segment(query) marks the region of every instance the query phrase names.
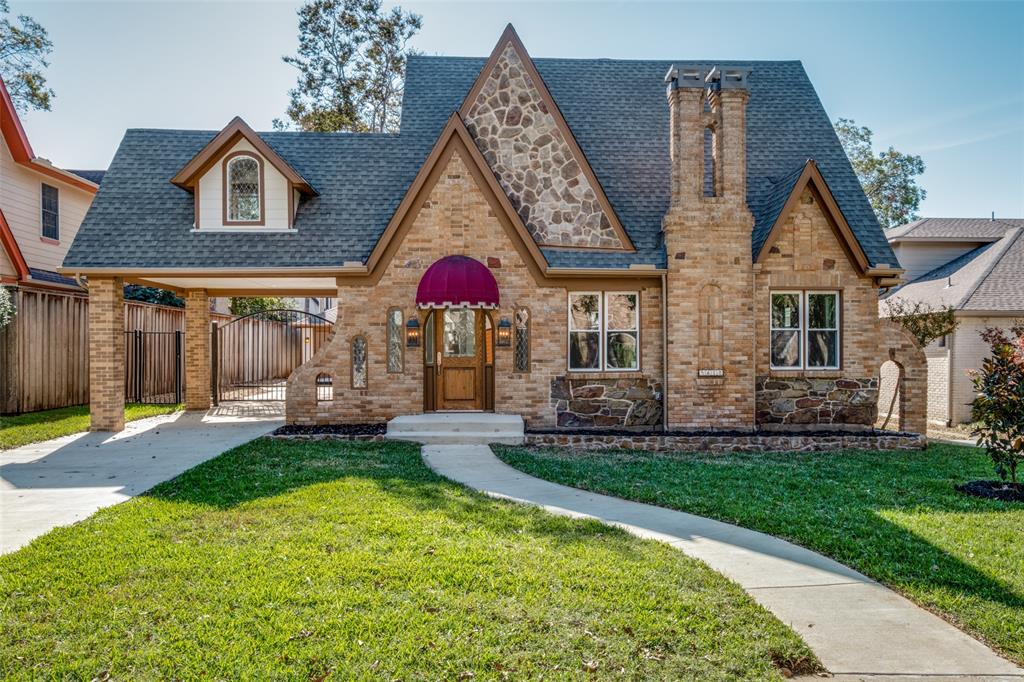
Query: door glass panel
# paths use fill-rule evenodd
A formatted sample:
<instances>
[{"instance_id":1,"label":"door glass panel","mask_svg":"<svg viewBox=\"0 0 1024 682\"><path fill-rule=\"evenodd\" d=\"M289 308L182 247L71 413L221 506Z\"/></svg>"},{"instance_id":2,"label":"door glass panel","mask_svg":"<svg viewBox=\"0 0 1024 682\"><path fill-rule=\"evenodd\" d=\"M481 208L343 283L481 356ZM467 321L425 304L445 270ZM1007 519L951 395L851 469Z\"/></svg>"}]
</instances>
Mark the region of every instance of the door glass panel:
<instances>
[{"instance_id":1,"label":"door glass panel","mask_svg":"<svg viewBox=\"0 0 1024 682\"><path fill-rule=\"evenodd\" d=\"M435 314L431 311L427 317L424 328L424 337L425 361L428 366L434 366L435 350L435 340L434 336L435 330L434 324Z\"/></svg>"},{"instance_id":2,"label":"door glass panel","mask_svg":"<svg viewBox=\"0 0 1024 682\"><path fill-rule=\"evenodd\" d=\"M475 311L468 309L445 309L444 314L444 346L443 351L445 357L471 357L475 355Z\"/></svg>"}]
</instances>

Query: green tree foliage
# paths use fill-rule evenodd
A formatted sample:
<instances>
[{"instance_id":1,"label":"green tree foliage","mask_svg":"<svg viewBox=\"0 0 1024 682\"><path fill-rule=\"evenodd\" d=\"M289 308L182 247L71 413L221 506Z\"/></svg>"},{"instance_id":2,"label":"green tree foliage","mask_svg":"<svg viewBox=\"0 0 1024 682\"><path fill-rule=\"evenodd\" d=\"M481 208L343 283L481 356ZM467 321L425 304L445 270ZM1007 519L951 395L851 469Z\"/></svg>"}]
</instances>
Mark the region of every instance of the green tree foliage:
<instances>
[{"instance_id":1,"label":"green tree foliage","mask_svg":"<svg viewBox=\"0 0 1024 682\"><path fill-rule=\"evenodd\" d=\"M52 51L53 46L44 27L27 15L18 15L13 22L9 16L9 0L0 0L0 74L18 111L23 113L30 109L50 110L54 91L48 87L43 71L49 64L46 58Z\"/></svg>"},{"instance_id":2,"label":"green tree foliage","mask_svg":"<svg viewBox=\"0 0 1024 682\"><path fill-rule=\"evenodd\" d=\"M285 299L277 297L232 297L230 300L230 311L233 315L242 316L258 313L276 310L287 309L291 307Z\"/></svg>"},{"instance_id":3,"label":"green tree foliage","mask_svg":"<svg viewBox=\"0 0 1024 682\"><path fill-rule=\"evenodd\" d=\"M290 101L286 111L288 121L274 120L275 128L313 131L390 132L398 129L406 63L410 52L406 44L421 27L421 16L396 8L383 12L380 0L311 0L299 9L299 46L295 56L286 56L282 59L299 70L296 87L289 91Z\"/></svg>"},{"instance_id":4,"label":"green tree foliage","mask_svg":"<svg viewBox=\"0 0 1024 682\"><path fill-rule=\"evenodd\" d=\"M1014 484L1018 484L1018 469L1024 461L1024 322L1018 321L1011 330L1009 335L999 328L989 328L980 333L982 337L990 347L990 356L983 361L980 369L973 373L973 382L977 395L972 405L973 417L977 424L973 432L979 439L979 444L985 447L993 462L997 475L1004 481L1008 479Z\"/></svg>"},{"instance_id":5,"label":"green tree foliage","mask_svg":"<svg viewBox=\"0 0 1024 682\"><path fill-rule=\"evenodd\" d=\"M15 307L9 291L6 287L0 286L0 329L3 329L13 318L16 313Z\"/></svg>"},{"instance_id":6,"label":"green tree foliage","mask_svg":"<svg viewBox=\"0 0 1024 682\"><path fill-rule=\"evenodd\" d=\"M885 316L899 323L911 333L923 348L937 339L955 332L959 325L959 321L955 316L955 308L950 305L934 307L927 303L919 301L911 301L895 296L885 300Z\"/></svg>"},{"instance_id":7,"label":"green tree foliage","mask_svg":"<svg viewBox=\"0 0 1024 682\"><path fill-rule=\"evenodd\" d=\"M925 165L921 157L902 153L890 146L886 151L875 154L872 144L872 132L868 127L857 126L854 120L840 118L834 123L834 128L881 225L886 228L891 228L919 218L916 212L927 192L918 186L916 178L924 172Z\"/></svg>"},{"instance_id":8,"label":"green tree foliage","mask_svg":"<svg viewBox=\"0 0 1024 682\"><path fill-rule=\"evenodd\" d=\"M182 308L185 305L184 300L172 292L157 288L129 284L125 285L124 294L124 299L163 305Z\"/></svg>"}]
</instances>

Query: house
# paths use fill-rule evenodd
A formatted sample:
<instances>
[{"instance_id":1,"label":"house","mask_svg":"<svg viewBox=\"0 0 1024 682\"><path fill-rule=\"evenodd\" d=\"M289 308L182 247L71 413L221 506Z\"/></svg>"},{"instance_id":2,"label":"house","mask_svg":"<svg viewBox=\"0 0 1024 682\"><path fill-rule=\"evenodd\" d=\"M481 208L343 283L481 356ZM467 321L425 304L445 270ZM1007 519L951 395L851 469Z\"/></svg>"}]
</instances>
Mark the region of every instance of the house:
<instances>
[{"instance_id":1,"label":"house","mask_svg":"<svg viewBox=\"0 0 1024 682\"><path fill-rule=\"evenodd\" d=\"M925 350L928 364L928 421L945 425L970 421L970 405L975 395L969 371L979 368L989 349L978 333L988 327L1010 328L1016 320L1024 319L1024 219L997 219L993 216L987 219L927 218L890 230L886 236L906 274L907 283L887 293L882 302L881 313L886 314L885 301L894 298L924 303L933 307L953 306L959 325L955 332L930 344Z\"/></svg>"},{"instance_id":2,"label":"house","mask_svg":"<svg viewBox=\"0 0 1024 682\"><path fill-rule=\"evenodd\" d=\"M877 316L878 289L898 283L901 271L800 62L653 61L531 58L510 25L487 59L415 56L408 66L399 134L256 133L238 117L220 131L128 130L61 271L89 281L93 428L117 430L123 423L120 377L123 349L117 330L123 280L174 289L186 298L186 403L195 410L210 406L209 297L239 295L336 297L337 319L332 336L287 380L287 421L300 424L374 422L423 411L486 410L523 415L531 428L724 429L867 429L875 422L880 364L891 358L907 367L903 429L924 431L924 357L908 333Z\"/></svg>"},{"instance_id":3,"label":"house","mask_svg":"<svg viewBox=\"0 0 1024 682\"><path fill-rule=\"evenodd\" d=\"M0 79L0 130L2 141L0 158L0 284L41 289L80 290L75 280L57 272L97 191L104 171L70 171L57 168L47 160L36 155L26 135L5 85Z\"/></svg>"}]
</instances>

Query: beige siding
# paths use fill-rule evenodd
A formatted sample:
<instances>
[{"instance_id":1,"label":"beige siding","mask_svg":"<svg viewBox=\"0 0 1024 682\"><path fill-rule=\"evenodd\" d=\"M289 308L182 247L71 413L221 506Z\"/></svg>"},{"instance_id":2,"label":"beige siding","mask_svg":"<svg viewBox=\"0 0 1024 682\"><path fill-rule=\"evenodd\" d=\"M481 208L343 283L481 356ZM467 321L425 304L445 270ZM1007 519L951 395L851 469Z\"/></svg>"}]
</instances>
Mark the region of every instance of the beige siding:
<instances>
[{"instance_id":1,"label":"beige siding","mask_svg":"<svg viewBox=\"0 0 1024 682\"><path fill-rule=\"evenodd\" d=\"M61 264L66 253L72 242L93 198L91 193L63 184L59 180L34 172L14 161L5 143L0 142L0 205L29 267L55 271ZM55 244L41 239L41 186L44 182L59 189L59 204L60 242ZM0 263L0 273L7 274L4 270L9 265Z\"/></svg>"},{"instance_id":2,"label":"beige siding","mask_svg":"<svg viewBox=\"0 0 1024 682\"><path fill-rule=\"evenodd\" d=\"M289 227L288 211L289 207L288 196L290 189L287 179L272 165L256 151L248 141L243 139L231 148L226 154L242 151L251 152L263 161L264 177L265 225L261 227L246 227L240 229L285 229ZM199 184L200 205L199 210L199 229L223 228L223 160L216 162L200 179Z\"/></svg>"},{"instance_id":3,"label":"beige siding","mask_svg":"<svg viewBox=\"0 0 1024 682\"><path fill-rule=\"evenodd\" d=\"M17 274L16 270L6 253L5 249L0 248L0 278L14 278Z\"/></svg>"},{"instance_id":4,"label":"beige siding","mask_svg":"<svg viewBox=\"0 0 1024 682\"><path fill-rule=\"evenodd\" d=\"M905 281L910 281L980 246L981 242L958 242L954 243L934 242L901 242L893 245L893 249L901 267L906 270L904 277Z\"/></svg>"},{"instance_id":5,"label":"beige siding","mask_svg":"<svg viewBox=\"0 0 1024 682\"><path fill-rule=\"evenodd\" d=\"M961 324L954 335L951 351L952 357L951 369L952 379L952 418L955 423L970 422L970 404L974 397L973 385L968 372L978 368L988 353L988 347L978 333L988 327L1000 327L1008 330L1015 318L1009 317L960 317Z\"/></svg>"},{"instance_id":6,"label":"beige siding","mask_svg":"<svg viewBox=\"0 0 1024 682\"><path fill-rule=\"evenodd\" d=\"M950 355L948 347L939 347L937 340L925 348L928 365L928 409L927 414L929 422L945 425L949 420L949 375Z\"/></svg>"}]
</instances>

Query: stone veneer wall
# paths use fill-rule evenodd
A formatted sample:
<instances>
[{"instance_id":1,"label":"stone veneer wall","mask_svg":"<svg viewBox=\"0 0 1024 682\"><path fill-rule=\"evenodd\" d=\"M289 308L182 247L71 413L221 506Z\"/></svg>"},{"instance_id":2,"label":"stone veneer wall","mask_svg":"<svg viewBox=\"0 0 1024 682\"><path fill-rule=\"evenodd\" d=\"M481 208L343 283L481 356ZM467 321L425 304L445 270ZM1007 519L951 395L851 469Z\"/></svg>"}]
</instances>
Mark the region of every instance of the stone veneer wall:
<instances>
[{"instance_id":1,"label":"stone veneer wall","mask_svg":"<svg viewBox=\"0 0 1024 682\"><path fill-rule=\"evenodd\" d=\"M296 370L288 380L286 415L288 423L315 424L383 422L400 415L423 412L423 349L405 349L405 365L401 373L388 373L386 359L386 312L392 306L400 307L406 319L425 316L414 307L417 285L427 267L438 259L451 254L469 255L488 265L500 288L501 308L492 312L495 322L504 316L512 321L515 307L526 306L531 314L531 372L513 372L512 347L495 347L495 411L522 415L531 428L544 428L556 426L556 402L551 399L551 380L566 376L567 350L567 292L565 288L539 285L496 216L465 162L455 152L443 167L405 235L379 281L338 287L338 319L332 334L311 360ZM627 374L631 380L647 378L660 381L662 370L662 303L660 286L640 287L641 371ZM355 335L364 335L368 344L368 386L364 391L350 387L350 342ZM322 371L333 378L333 401L317 401L315 379ZM623 373L586 374L587 381L623 378ZM614 291L638 288L638 284L615 283ZM593 283L582 282L576 286L592 289Z\"/></svg>"},{"instance_id":2,"label":"stone veneer wall","mask_svg":"<svg viewBox=\"0 0 1024 682\"><path fill-rule=\"evenodd\" d=\"M756 390L757 410L756 418L759 425L781 424L792 425L862 425L869 426L875 424L878 407L879 381L877 377L855 379L801 378L774 377L762 375L757 378Z\"/></svg>"},{"instance_id":3,"label":"stone veneer wall","mask_svg":"<svg viewBox=\"0 0 1024 682\"><path fill-rule=\"evenodd\" d=\"M619 248L623 246L598 200L598 196L580 166L584 160L574 158L572 150L511 43L502 53L464 120L479 148L532 235L539 244Z\"/></svg>"},{"instance_id":4,"label":"stone veneer wall","mask_svg":"<svg viewBox=\"0 0 1024 682\"><path fill-rule=\"evenodd\" d=\"M662 425L662 392L660 382L646 377L607 379L593 379L585 376L579 377L562 376L551 379L551 397L555 404L557 425L561 427L579 427L648 428Z\"/></svg>"},{"instance_id":5,"label":"stone veneer wall","mask_svg":"<svg viewBox=\"0 0 1024 682\"><path fill-rule=\"evenodd\" d=\"M920 450L926 448L927 440L923 435L908 433L878 432L801 435L753 433L747 434L626 434L606 435L597 433L583 434L555 433L528 433L524 441L531 446L558 446L584 450L629 449L653 451L707 452L714 453L737 452L773 452L828 451L859 449L872 450Z\"/></svg>"}]
</instances>

